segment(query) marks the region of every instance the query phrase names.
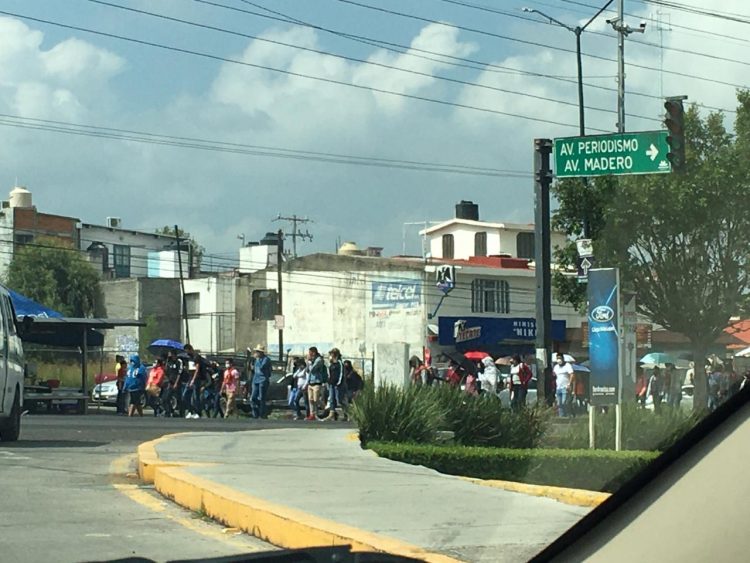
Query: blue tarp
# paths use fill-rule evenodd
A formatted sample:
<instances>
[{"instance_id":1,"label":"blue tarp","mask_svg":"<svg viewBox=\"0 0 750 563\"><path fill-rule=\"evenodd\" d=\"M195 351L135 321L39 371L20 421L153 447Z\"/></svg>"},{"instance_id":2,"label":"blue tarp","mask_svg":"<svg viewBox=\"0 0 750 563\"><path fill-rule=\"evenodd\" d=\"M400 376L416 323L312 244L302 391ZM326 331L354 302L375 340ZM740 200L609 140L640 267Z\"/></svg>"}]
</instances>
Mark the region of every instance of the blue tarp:
<instances>
[{"instance_id":1,"label":"blue tarp","mask_svg":"<svg viewBox=\"0 0 750 563\"><path fill-rule=\"evenodd\" d=\"M20 317L26 316L44 318L63 318L62 314L46 307L29 298L9 289L9 293L17 316Z\"/></svg>"}]
</instances>

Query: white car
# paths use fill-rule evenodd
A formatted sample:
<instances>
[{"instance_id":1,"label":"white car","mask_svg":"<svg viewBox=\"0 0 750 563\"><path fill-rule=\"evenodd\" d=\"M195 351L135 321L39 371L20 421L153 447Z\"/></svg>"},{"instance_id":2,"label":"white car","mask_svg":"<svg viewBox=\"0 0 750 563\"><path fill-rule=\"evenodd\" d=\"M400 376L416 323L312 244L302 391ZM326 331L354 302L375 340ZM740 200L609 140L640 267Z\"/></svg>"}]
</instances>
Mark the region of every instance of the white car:
<instances>
[{"instance_id":1,"label":"white car","mask_svg":"<svg viewBox=\"0 0 750 563\"><path fill-rule=\"evenodd\" d=\"M111 381L108 381L95 385L91 393L92 402L108 404L116 404L117 398L117 383L115 379Z\"/></svg>"},{"instance_id":2,"label":"white car","mask_svg":"<svg viewBox=\"0 0 750 563\"><path fill-rule=\"evenodd\" d=\"M23 348L17 325L17 320L9 292L5 286L0 285L0 441L9 442L18 440L20 434L21 416L23 405L24 369L25 364Z\"/></svg>"},{"instance_id":3,"label":"white car","mask_svg":"<svg viewBox=\"0 0 750 563\"><path fill-rule=\"evenodd\" d=\"M682 398L680 404L681 409L689 412L693 410L694 402L694 385L682 385ZM644 407L649 410L654 410L653 400L653 396L647 396ZM662 407L668 406L665 400L662 400Z\"/></svg>"},{"instance_id":4,"label":"white car","mask_svg":"<svg viewBox=\"0 0 750 563\"><path fill-rule=\"evenodd\" d=\"M531 379L528 385L526 399L526 406L533 407L537 402L537 379ZM498 394L503 407L510 408L511 404L510 392L510 388L506 385L502 391Z\"/></svg>"}]
</instances>

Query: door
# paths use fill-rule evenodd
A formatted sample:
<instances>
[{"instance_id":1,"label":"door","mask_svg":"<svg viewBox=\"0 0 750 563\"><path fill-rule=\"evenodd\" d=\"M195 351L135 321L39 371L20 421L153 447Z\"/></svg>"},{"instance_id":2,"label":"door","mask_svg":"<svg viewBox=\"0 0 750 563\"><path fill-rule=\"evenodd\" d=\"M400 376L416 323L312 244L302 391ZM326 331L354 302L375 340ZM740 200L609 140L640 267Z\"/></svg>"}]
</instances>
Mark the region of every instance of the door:
<instances>
[{"instance_id":1,"label":"door","mask_svg":"<svg viewBox=\"0 0 750 563\"><path fill-rule=\"evenodd\" d=\"M0 412L6 413L10 412L13 396L12 392L8 392L9 385L12 391L14 380L9 377L8 367L9 336L7 326L7 320L8 310L6 301L9 299L7 294L0 295Z\"/></svg>"}]
</instances>

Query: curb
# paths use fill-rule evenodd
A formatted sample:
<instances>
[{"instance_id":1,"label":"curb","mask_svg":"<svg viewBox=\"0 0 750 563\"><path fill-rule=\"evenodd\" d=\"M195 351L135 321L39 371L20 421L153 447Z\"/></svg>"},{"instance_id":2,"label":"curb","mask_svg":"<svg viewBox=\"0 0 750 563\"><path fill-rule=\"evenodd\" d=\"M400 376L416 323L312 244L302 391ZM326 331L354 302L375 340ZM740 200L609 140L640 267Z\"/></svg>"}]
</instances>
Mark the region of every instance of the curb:
<instances>
[{"instance_id":1,"label":"curb","mask_svg":"<svg viewBox=\"0 0 750 563\"><path fill-rule=\"evenodd\" d=\"M468 477L461 477L459 478L480 485L535 496L550 498L566 504L592 508L596 507L609 498L612 494L594 491L550 486L528 484L510 481L494 480L486 480Z\"/></svg>"},{"instance_id":2,"label":"curb","mask_svg":"<svg viewBox=\"0 0 750 563\"><path fill-rule=\"evenodd\" d=\"M204 464L180 462L165 462L159 459L156 448L159 443L172 439L179 434L171 434L138 446L138 472L143 481L154 484L156 490L163 496L190 510L198 512L220 522L227 527L237 528L274 545L288 549L296 549L315 546L351 545L353 551L383 552L401 556L415 558L432 563L461 563L461 561L446 555L430 552L422 548L401 541L321 518L293 508L273 503L235 490L231 488L191 474L186 468Z\"/></svg>"}]
</instances>

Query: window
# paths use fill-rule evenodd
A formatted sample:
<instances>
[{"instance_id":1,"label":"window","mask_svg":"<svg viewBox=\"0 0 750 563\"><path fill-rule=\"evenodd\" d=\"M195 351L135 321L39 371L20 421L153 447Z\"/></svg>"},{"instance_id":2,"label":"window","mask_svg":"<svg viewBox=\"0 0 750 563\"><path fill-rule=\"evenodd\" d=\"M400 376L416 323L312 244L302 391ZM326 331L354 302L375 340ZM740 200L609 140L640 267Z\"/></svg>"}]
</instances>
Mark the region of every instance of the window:
<instances>
[{"instance_id":1,"label":"window","mask_svg":"<svg viewBox=\"0 0 750 563\"><path fill-rule=\"evenodd\" d=\"M487 256L487 232L475 232L474 247L474 256Z\"/></svg>"},{"instance_id":2,"label":"window","mask_svg":"<svg viewBox=\"0 0 750 563\"><path fill-rule=\"evenodd\" d=\"M16 317L15 312L10 299L8 296L3 296L3 300L5 311L7 318L8 327L8 331L11 336L16 335Z\"/></svg>"},{"instance_id":3,"label":"window","mask_svg":"<svg viewBox=\"0 0 750 563\"><path fill-rule=\"evenodd\" d=\"M442 236L442 258L449 259L454 259L454 236L451 234L447 234Z\"/></svg>"},{"instance_id":4,"label":"window","mask_svg":"<svg viewBox=\"0 0 750 563\"><path fill-rule=\"evenodd\" d=\"M200 317L200 294L196 292L191 293L185 293L185 301L186 313L188 317Z\"/></svg>"},{"instance_id":5,"label":"window","mask_svg":"<svg viewBox=\"0 0 750 563\"><path fill-rule=\"evenodd\" d=\"M252 320L274 320L277 309L277 294L276 290L254 290L252 296Z\"/></svg>"},{"instance_id":6,"label":"window","mask_svg":"<svg viewBox=\"0 0 750 563\"><path fill-rule=\"evenodd\" d=\"M517 234L517 250L516 254L518 258L522 258L531 260L535 260L535 233L523 232Z\"/></svg>"},{"instance_id":7,"label":"window","mask_svg":"<svg viewBox=\"0 0 750 563\"><path fill-rule=\"evenodd\" d=\"M15 237L15 242L18 244L23 245L32 243L34 239L34 235L28 234L16 234Z\"/></svg>"},{"instance_id":8,"label":"window","mask_svg":"<svg viewBox=\"0 0 750 563\"><path fill-rule=\"evenodd\" d=\"M124 245L113 245L113 253L115 277L118 278L130 278L130 263L131 257L130 250L130 246Z\"/></svg>"},{"instance_id":9,"label":"window","mask_svg":"<svg viewBox=\"0 0 750 563\"><path fill-rule=\"evenodd\" d=\"M502 280L476 279L472 281L472 312L491 313L510 313L510 304L509 285L507 281Z\"/></svg>"}]
</instances>

